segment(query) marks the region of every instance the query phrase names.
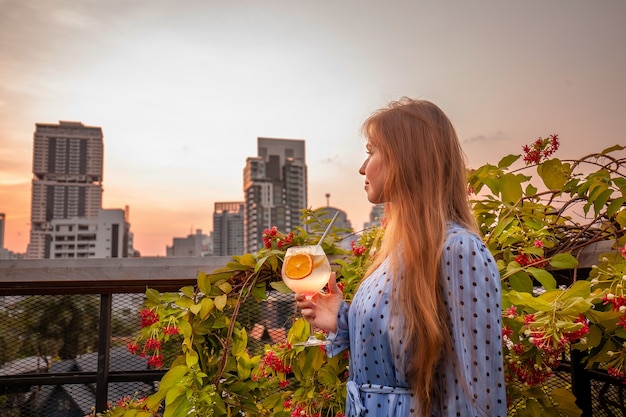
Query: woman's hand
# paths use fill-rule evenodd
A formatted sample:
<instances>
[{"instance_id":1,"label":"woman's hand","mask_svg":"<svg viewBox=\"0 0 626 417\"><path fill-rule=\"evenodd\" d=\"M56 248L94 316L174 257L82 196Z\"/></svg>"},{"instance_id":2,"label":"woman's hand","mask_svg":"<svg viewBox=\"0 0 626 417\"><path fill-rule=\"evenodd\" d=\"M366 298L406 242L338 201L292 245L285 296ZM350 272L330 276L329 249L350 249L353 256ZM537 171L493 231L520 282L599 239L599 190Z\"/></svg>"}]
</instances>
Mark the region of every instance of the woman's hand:
<instances>
[{"instance_id":1,"label":"woman's hand","mask_svg":"<svg viewBox=\"0 0 626 417\"><path fill-rule=\"evenodd\" d=\"M326 331L337 332L337 315L343 299L343 293L338 287L336 281L336 273L332 271L328 285L329 291L326 293L317 293L310 299L306 299L305 294L299 293L295 294L296 305L301 311L303 317L316 327Z\"/></svg>"}]
</instances>

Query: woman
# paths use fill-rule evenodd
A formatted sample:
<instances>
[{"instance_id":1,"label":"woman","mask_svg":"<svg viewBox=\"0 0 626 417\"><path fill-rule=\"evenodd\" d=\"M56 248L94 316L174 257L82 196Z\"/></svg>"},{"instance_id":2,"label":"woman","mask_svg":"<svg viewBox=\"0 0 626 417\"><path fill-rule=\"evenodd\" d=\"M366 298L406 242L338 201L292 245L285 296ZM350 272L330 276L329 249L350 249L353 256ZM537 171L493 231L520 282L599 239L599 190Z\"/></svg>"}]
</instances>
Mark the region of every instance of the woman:
<instances>
[{"instance_id":1,"label":"woman","mask_svg":"<svg viewBox=\"0 0 626 417\"><path fill-rule=\"evenodd\" d=\"M295 296L305 318L318 327L329 331L332 343L327 350L330 357L350 348L350 372L346 416L506 416L506 407L501 337L500 277L494 260L478 236L477 227L468 202L464 156L452 124L443 112L430 101L403 98L372 114L363 124L363 132L367 140L368 156L358 172L365 177L365 189L369 201L374 204L385 203L387 223L382 244L350 305L345 302L332 274L328 291L308 301L300 293Z\"/></svg>"}]
</instances>

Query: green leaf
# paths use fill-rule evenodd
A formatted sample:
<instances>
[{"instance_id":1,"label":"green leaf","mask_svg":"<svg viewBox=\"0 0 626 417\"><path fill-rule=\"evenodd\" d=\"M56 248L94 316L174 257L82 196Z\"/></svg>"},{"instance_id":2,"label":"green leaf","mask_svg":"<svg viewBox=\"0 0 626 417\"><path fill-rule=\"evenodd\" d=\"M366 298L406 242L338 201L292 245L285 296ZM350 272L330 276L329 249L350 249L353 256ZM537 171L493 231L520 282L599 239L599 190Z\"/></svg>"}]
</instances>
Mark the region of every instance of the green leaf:
<instances>
[{"instance_id":1,"label":"green leaf","mask_svg":"<svg viewBox=\"0 0 626 417\"><path fill-rule=\"evenodd\" d=\"M194 405L193 402L188 401L184 395L184 390L180 390L182 391L180 395L176 397L176 398L173 402L166 406L162 417L187 417Z\"/></svg>"},{"instance_id":2,"label":"green leaf","mask_svg":"<svg viewBox=\"0 0 626 417\"><path fill-rule=\"evenodd\" d=\"M512 275L508 278L508 282L513 289L521 292L532 293L533 289L533 283L531 279L526 272L521 271Z\"/></svg>"},{"instance_id":3,"label":"green leaf","mask_svg":"<svg viewBox=\"0 0 626 417\"><path fill-rule=\"evenodd\" d=\"M239 257L239 261L241 264L246 266L250 268L254 268L255 267L257 263L256 259L252 254L248 253Z\"/></svg>"},{"instance_id":4,"label":"green leaf","mask_svg":"<svg viewBox=\"0 0 626 417\"><path fill-rule=\"evenodd\" d=\"M265 283L260 283L256 285L253 288L251 293L254 298L258 300L264 300L267 298L267 294L266 287Z\"/></svg>"},{"instance_id":5,"label":"green leaf","mask_svg":"<svg viewBox=\"0 0 626 417\"><path fill-rule=\"evenodd\" d=\"M269 255L266 255L257 261L255 265L254 270L255 273L259 271L264 265L266 261L269 257Z\"/></svg>"},{"instance_id":6,"label":"green leaf","mask_svg":"<svg viewBox=\"0 0 626 417\"><path fill-rule=\"evenodd\" d=\"M283 402L283 394L279 392L274 394L270 395L263 400L262 405L264 409L273 409L278 405Z\"/></svg>"},{"instance_id":7,"label":"green leaf","mask_svg":"<svg viewBox=\"0 0 626 417\"><path fill-rule=\"evenodd\" d=\"M618 223L622 228L626 228L626 210L621 210L616 216L616 220Z\"/></svg>"},{"instance_id":8,"label":"green leaf","mask_svg":"<svg viewBox=\"0 0 626 417\"><path fill-rule=\"evenodd\" d=\"M538 191L538 189L534 186L532 184L528 184L525 191L525 195L529 197L532 197L536 195Z\"/></svg>"},{"instance_id":9,"label":"green leaf","mask_svg":"<svg viewBox=\"0 0 626 417\"><path fill-rule=\"evenodd\" d=\"M551 290L556 288L557 283L555 279L552 274L547 271L543 269L532 267L528 267L526 270L539 282L541 283L543 287L547 290Z\"/></svg>"},{"instance_id":10,"label":"green leaf","mask_svg":"<svg viewBox=\"0 0 626 417\"><path fill-rule=\"evenodd\" d=\"M225 403L224 402L220 396L214 393L212 393L211 398L213 402L213 411L214 411L213 415L216 416L226 416L228 415Z\"/></svg>"},{"instance_id":11,"label":"green leaf","mask_svg":"<svg viewBox=\"0 0 626 417\"><path fill-rule=\"evenodd\" d=\"M565 184L568 180L571 174L571 168L569 164L563 164L559 159L551 159L537 166L537 171L539 175L548 189L554 191L559 191Z\"/></svg>"},{"instance_id":12,"label":"green leaf","mask_svg":"<svg viewBox=\"0 0 626 417\"><path fill-rule=\"evenodd\" d=\"M614 152L614 151L618 151L626 149L626 147L625 147L621 145L615 145L613 146L605 149L600 153L603 155Z\"/></svg>"},{"instance_id":13,"label":"green leaf","mask_svg":"<svg viewBox=\"0 0 626 417\"><path fill-rule=\"evenodd\" d=\"M337 384L340 382L336 368L331 370L326 367L322 367L319 371L317 376L317 380L323 385L332 386Z\"/></svg>"},{"instance_id":14,"label":"green leaf","mask_svg":"<svg viewBox=\"0 0 626 417\"><path fill-rule=\"evenodd\" d=\"M580 350L592 349L600 345L602 340L603 332L599 327L593 325L589 327L589 331L585 337L586 341L585 345L581 344L572 345L572 347L582 349Z\"/></svg>"},{"instance_id":15,"label":"green leaf","mask_svg":"<svg viewBox=\"0 0 626 417\"><path fill-rule=\"evenodd\" d=\"M244 380L249 379L252 373L251 366L249 359L246 354L246 356L241 356L237 358L237 374L240 379Z\"/></svg>"},{"instance_id":16,"label":"green leaf","mask_svg":"<svg viewBox=\"0 0 626 417\"><path fill-rule=\"evenodd\" d=\"M217 285L224 294L228 294L232 291L232 287L231 284L225 281Z\"/></svg>"},{"instance_id":17,"label":"green leaf","mask_svg":"<svg viewBox=\"0 0 626 417\"><path fill-rule=\"evenodd\" d=\"M159 391L163 390L165 391L170 389L177 385L182 378L186 375L188 371L188 367L183 365L179 365L173 367L165 374L161 380L159 387Z\"/></svg>"},{"instance_id":18,"label":"green leaf","mask_svg":"<svg viewBox=\"0 0 626 417\"><path fill-rule=\"evenodd\" d=\"M617 197L607 206L606 213L609 218L612 217L619 211L626 202L626 199L623 197Z\"/></svg>"},{"instance_id":19,"label":"green leaf","mask_svg":"<svg viewBox=\"0 0 626 417\"><path fill-rule=\"evenodd\" d=\"M526 401L526 408L530 413L531 416L536 417L542 417L542 413L543 409L535 399L531 398L527 398Z\"/></svg>"},{"instance_id":20,"label":"green leaf","mask_svg":"<svg viewBox=\"0 0 626 417\"><path fill-rule=\"evenodd\" d=\"M593 305L585 299L579 298L574 299L569 299L564 301L562 305L560 310L561 314L566 315L570 315L568 316L582 314L589 310ZM576 329L568 330L569 331L573 331Z\"/></svg>"},{"instance_id":21,"label":"green leaf","mask_svg":"<svg viewBox=\"0 0 626 417\"><path fill-rule=\"evenodd\" d=\"M502 176L501 181L501 187L500 189L503 202L512 204L516 202L521 199L522 195L522 191L521 182L519 177L513 174L508 173Z\"/></svg>"},{"instance_id":22,"label":"green leaf","mask_svg":"<svg viewBox=\"0 0 626 417\"><path fill-rule=\"evenodd\" d=\"M524 305L529 307L537 311L552 311L552 306L548 303L544 302L536 298L531 294L524 292L519 292L514 290L508 291L508 297L511 303L518 305Z\"/></svg>"},{"instance_id":23,"label":"green leaf","mask_svg":"<svg viewBox=\"0 0 626 417\"><path fill-rule=\"evenodd\" d=\"M556 269L575 269L578 265L578 260L570 253L558 253L549 259L550 266Z\"/></svg>"},{"instance_id":24,"label":"green leaf","mask_svg":"<svg viewBox=\"0 0 626 417\"><path fill-rule=\"evenodd\" d=\"M556 388L549 393L553 401L558 404L559 411L564 414L568 417L580 417L582 414L582 410L575 405L576 398L571 391L564 388Z\"/></svg>"},{"instance_id":25,"label":"green leaf","mask_svg":"<svg viewBox=\"0 0 626 417\"><path fill-rule=\"evenodd\" d=\"M586 299L590 295L591 283L585 280L579 280L571 284L565 291L562 298L564 299L571 298L578 298L578 297Z\"/></svg>"},{"instance_id":26,"label":"green leaf","mask_svg":"<svg viewBox=\"0 0 626 417\"><path fill-rule=\"evenodd\" d=\"M191 368L197 364L199 359L197 354L194 350L190 350L190 351L186 353L185 358L186 364L188 368Z\"/></svg>"},{"instance_id":27,"label":"green leaf","mask_svg":"<svg viewBox=\"0 0 626 417\"><path fill-rule=\"evenodd\" d=\"M496 238L498 238L508 226L516 220L514 217L508 217L510 218L501 219L496 226L492 231L490 235Z\"/></svg>"},{"instance_id":28,"label":"green leaf","mask_svg":"<svg viewBox=\"0 0 626 417\"><path fill-rule=\"evenodd\" d=\"M294 292L282 281L275 281L270 283L270 286L274 289L284 294L290 294Z\"/></svg>"},{"instance_id":29,"label":"green leaf","mask_svg":"<svg viewBox=\"0 0 626 417\"><path fill-rule=\"evenodd\" d=\"M613 189L608 189L597 195L593 202L594 210L596 216L599 214L613 193Z\"/></svg>"},{"instance_id":30,"label":"green leaf","mask_svg":"<svg viewBox=\"0 0 626 417\"><path fill-rule=\"evenodd\" d=\"M213 300L207 297L203 298L200 303L201 307L201 308L199 312L198 311L199 318L203 320L206 319L213 309L214 308L214 304Z\"/></svg>"},{"instance_id":31,"label":"green leaf","mask_svg":"<svg viewBox=\"0 0 626 417\"><path fill-rule=\"evenodd\" d=\"M215 306L219 311L223 311L225 306L226 306L228 298L226 294L222 294L224 295L216 296L214 300Z\"/></svg>"},{"instance_id":32,"label":"green leaf","mask_svg":"<svg viewBox=\"0 0 626 417\"><path fill-rule=\"evenodd\" d=\"M498 168L507 168L509 167L521 157L521 155L517 155L509 154L501 159L498 164Z\"/></svg>"},{"instance_id":33,"label":"green leaf","mask_svg":"<svg viewBox=\"0 0 626 417\"><path fill-rule=\"evenodd\" d=\"M150 301L157 304L161 302L160 292L154 289L148 288L146 291L146 298Z\"/></svg>"},{"instance_id":34,"label":"green leaf","mask_svg":"<svg viewBox=\"0 0 626 417\"><path fill-rule=\"evenodd\" d=\"M238 357L245 354L248 340L247 332L246 334L245 329L240 329L242 330L236 331L239 337L233 338L233 342L231 352L233 356Z\"/></svg>"},{"instance_id":35,"label":"green leaf","mask_svg":"<svg viewBox=\"0 0 626 417\"><path fill-rule=\"evenodd\" d=\"M187 338L191 337L192 332L192 328L189 322L185 320L181 320L178 324L178 327L182 335Z\"/></svg>"},{"instance_id":36,"label":"green leaf","mask_svg":"<svg viewBox=\"0 0 626 417\"><path fill-rule=\"evenodd\" d=\"M199 272L197 277L198 287L202 293L207 294L209 293L211 285L209 276L204 272L202 271L200 272Z\"/></svg>"},{"instance_id":37,"label":"green leaf","mask_svg":"<svg viewBox=\"0 0 626 417\"><path fill-rule=\"evenodd\" d=\"M188 307L190 311L194 314L198 314L200 312L202 305L200 304L193 304L193 303Z\"/></svg>"}]
</instances>

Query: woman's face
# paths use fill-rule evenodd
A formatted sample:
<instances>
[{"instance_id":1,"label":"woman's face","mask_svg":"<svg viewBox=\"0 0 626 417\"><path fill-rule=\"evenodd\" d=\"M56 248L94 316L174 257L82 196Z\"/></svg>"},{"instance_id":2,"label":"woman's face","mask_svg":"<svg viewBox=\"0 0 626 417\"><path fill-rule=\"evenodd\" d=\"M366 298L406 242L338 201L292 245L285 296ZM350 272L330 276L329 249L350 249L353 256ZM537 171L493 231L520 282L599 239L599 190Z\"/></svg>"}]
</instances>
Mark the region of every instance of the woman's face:
<instances>
[{"instance_id":1,"label":"woman's face","mask_svg":"<svg viewBox=\"0 0 626 417\"><path fill-rule=\"evenodd\" d=\"M365 176L365 189L369 201L373 204L380 204L386 202L383 194L385 179L387 174L387 170L382 159L382 155L379 149L368 141L366 146L368 155L367 159L363 163L359 170L360 174Z\"/></svg>"}]
</instances>

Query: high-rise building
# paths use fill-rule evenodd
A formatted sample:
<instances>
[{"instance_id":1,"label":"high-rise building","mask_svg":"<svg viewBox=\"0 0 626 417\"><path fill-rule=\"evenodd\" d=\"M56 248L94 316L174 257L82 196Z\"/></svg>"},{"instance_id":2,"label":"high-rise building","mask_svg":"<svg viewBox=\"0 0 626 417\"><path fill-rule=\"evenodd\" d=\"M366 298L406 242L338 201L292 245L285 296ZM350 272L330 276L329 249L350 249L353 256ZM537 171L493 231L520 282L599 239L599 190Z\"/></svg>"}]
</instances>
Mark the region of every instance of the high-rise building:
<instances>
[{"instance_id":1,"label":"high-rise building","mask_svg":"<svg viewBox=\"0 0 626 417\"><path fill-rule=\"evenodd\" d=\"M52 230L50 234L51 239L49 258L109 258L132 257L132 236L130 232L130 225L123 209L100 209L96 219L89 219L76 217L68 219L55 219L51 221Z\"/></svg>"},{"instance_id":2,"label":"high-rise building","mask_svg":"<svg viewBox=\"0 0 626 417\"><path fill-rule=\"evenodd\" d=\"M190 234L185 238L173 238L172 246L166 246L166 257L201 257L210 255L211 252L210 247L210 239L208 235L203 234L201 229L197 229L195 234Z\"/></svg>"},{"instance_id":3,"label":"high-rise building","mask_svg":"<svg viewBox=\"0 0 626 417\"><path fill-rule=\"evenodd\" d=\"M103 133L100 127L85 126L80 122L59 121L59 124L37 123L34 135L30 241L28 245L26 259L93 257L100 258L133 256L132 235L129 230L128 210L116 209L102 210L103 152Z\"/></svg>"},{"instance_id":4,"label":"high-rise building","mask_svg":"<svg viewBox=\"0 0 626 417\"><path fill-rule=\"evenodd\" d=\"M216 202L214 207L213 220L213 255L218 256L228 256L241 255L245 253L244 242L244 202Z\"/></svg>"},{"instance_id":5,"label":"high-rise building","mask_svg":"<svg viewBox=\"0 0 626 417\"><path fill-rule=\"evenodd\" d=\"M307 208L307 193L308 187L304 140L265 138L259 137L257 145L257 157L248 157L244 171L244 182L243 186L245 203L244 212L244 226L245 252L257 252L262 246L262 234L265 229L276 225L280 231L289 232L300 223L300 210Z\"/></svg>"}]
</instances>

